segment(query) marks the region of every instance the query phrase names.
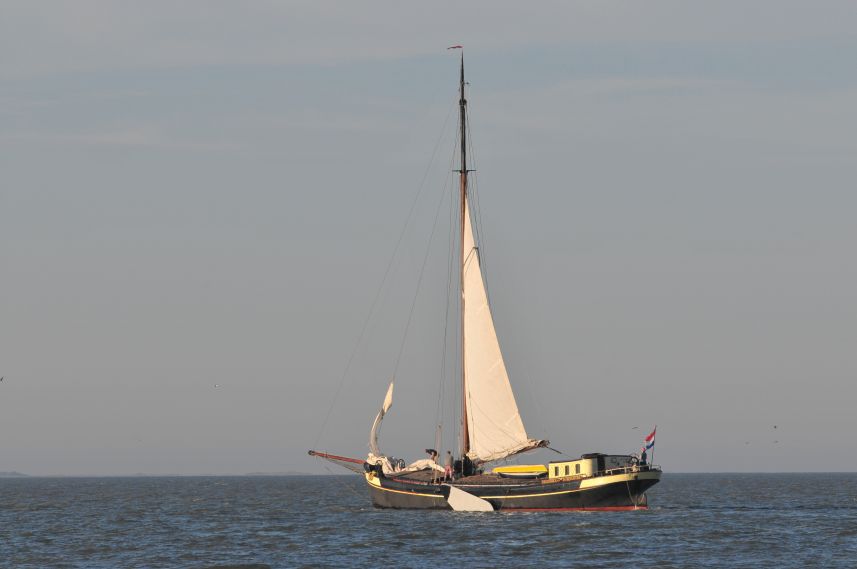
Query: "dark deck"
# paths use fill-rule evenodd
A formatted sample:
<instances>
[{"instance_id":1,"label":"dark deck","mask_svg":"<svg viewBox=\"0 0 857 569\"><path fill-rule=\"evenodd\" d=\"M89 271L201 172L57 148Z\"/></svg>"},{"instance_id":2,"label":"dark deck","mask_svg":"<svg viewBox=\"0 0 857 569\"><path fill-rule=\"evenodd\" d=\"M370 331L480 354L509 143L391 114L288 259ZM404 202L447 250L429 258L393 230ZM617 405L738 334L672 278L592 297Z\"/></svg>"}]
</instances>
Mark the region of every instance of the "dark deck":
<instances>
[{"instance_id":1,"label":"dark deck","mask_svg":"<svg viewBox=\"0 0 857 569\"><path fill-rule=\"evenodd\" d=\"M479 474L461 478L457 478L451 482L456 485L518 485L525 486L542 484L542 481L538 479L520 479L504 478L494 474ZM419 482L427 484L440 484L449 482L443 480L442 476L438 477L440 473L436 473L431 471L419 471L401 475L394 475L389 478L412 482Z\"/></svg>"}]
</instances>

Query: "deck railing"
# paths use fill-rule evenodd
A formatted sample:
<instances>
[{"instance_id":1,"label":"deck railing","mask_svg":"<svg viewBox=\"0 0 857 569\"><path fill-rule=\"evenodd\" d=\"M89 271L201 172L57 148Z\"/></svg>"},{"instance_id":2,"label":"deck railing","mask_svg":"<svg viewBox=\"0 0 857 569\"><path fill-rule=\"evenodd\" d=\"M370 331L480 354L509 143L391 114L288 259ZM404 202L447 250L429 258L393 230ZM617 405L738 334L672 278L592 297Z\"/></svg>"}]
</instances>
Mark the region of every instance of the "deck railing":
<instances>
[{"instance_id":1,"label":"deck railing","mask_svg":"<svg viewBox=\"0 0 857 569\"><path fill-rule=\"evenodd\" d=\"M631 473L638 472L657 471L661 470L660 466L649 464L644 465L635 464L601 471L593 474L593 476L607 476L619 474Z\"/></svg>"}]
</instances>

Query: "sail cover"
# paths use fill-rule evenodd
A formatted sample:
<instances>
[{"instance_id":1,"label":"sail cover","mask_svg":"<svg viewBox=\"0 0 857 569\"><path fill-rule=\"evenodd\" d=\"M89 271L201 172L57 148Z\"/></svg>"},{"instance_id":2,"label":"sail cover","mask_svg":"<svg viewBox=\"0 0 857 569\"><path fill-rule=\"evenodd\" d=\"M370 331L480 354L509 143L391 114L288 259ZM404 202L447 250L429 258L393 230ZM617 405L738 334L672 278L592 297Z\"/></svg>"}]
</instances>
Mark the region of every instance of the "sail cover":
<instances>
[{"instance_id":1,"label":"sail cover","mask_svg":"<svg viewBox=\"0 0 857 569\"><path fill-rule=\"evenodd\" d=\"M464 378L469 446L468 458L476 462L488 462L548 444L544 441L530 439L525 430L510 384L497 337L481 271L479 253L473 234L468 203L465 198L463 247L464 353Z\"/></svg>"}]
</instances>

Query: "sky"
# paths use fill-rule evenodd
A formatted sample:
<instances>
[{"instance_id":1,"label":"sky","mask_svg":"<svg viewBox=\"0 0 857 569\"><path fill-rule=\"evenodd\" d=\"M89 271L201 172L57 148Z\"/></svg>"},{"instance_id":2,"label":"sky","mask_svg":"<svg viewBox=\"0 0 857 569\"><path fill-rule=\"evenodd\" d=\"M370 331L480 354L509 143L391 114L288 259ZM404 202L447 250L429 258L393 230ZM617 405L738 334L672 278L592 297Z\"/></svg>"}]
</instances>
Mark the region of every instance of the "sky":
<instances>
[{"instance_id":1,"label":"sky","mask_svg":"<svg viewBox=\"0 0 857 569\"><path fill-rule=\"evenodd\" d=\"M445 47L464 44L484 262L498 334L527 431L567 454L636 451L648 430L658 425L655 461L668 472L857 471L857 294L855 155L857 151L857 4L851 2L466 2L5 2L0 7L0 381L0 470L42 475L330 472L305 452L311 448L362 458L372 420L395 373L396 393L380 437L383 450L411 461L435 443L436 422L443 419L442 449L454 448L456 382L446 311L458 55ZM543 451L526 460L551 460L558 455Z\"/></svg>"}]
</instances>

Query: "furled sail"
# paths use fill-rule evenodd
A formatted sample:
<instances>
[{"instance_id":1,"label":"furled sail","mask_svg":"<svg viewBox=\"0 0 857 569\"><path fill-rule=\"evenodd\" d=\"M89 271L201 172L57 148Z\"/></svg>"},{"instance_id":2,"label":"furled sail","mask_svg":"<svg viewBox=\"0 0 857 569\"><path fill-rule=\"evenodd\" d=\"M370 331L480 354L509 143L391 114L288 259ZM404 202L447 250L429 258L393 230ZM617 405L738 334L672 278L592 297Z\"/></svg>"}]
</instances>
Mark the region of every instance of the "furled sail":
<instances>
[{"instance_id":1,"label":"furled sail","mask_svg":"<svg viewBox=\"0 0 857 569\"><path fill-rule=\"evenodd\" d=\"M369 445L370 451L373 455L380 456L382 455L378 446L378 432L384 416L391 406L393 393L394 382L391 381L386 394L383 404L374 421L370 432Z\"/></svg>"},{"instance_id":2,"label":"furled sail","mask_svg":"<svg viewBox=\"0 0 857 569\"><path fill-rule=\"evenodd\" d=\"M495 330L480 266L479 252L474 239L468 202L465 198L463 248L464 352L464 386L466 401L466 414L469 448L468 457L475 462L487 462L497 460L520 452L547 445L546 441L530 439L525 430L509 380Z\"/></svg>"}]
</instances>

